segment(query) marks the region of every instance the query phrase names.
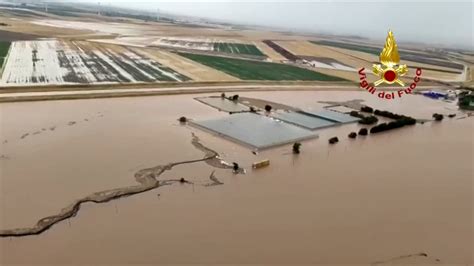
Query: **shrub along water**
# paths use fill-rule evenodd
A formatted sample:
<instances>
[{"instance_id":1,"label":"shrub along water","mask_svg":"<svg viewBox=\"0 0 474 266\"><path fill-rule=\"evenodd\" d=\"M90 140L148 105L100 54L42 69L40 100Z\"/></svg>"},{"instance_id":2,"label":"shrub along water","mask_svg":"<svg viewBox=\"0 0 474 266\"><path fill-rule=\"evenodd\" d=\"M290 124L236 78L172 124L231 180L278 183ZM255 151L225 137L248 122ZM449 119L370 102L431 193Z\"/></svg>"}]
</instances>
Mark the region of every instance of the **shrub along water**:
<instances>
[{"instance_id":1,"label":"shrub along water","mask_svg":"<svg viewBox=\"0 0 474 266\"><path fill-rule=\"evenodd\" d=\"M353 139L357 137L357 133L355 132L351 132L348 136L348 137Z\"/></svg>"},{"instance_id":2,"label":"shrub along water","mask_svg":"<svg viewBox=\"0 0 474 266\"><path fill-rule=\"evenodd\" d=\"M443 120L444 116L441 114L436 113L432 115L434 116L432 117L436 120L434 121L439 121Z\"/></svg>"},{"instance_id":3,"label":"shrub along water","mask_svg":"<svg viewBox=\"0 0 474 266\"><path fill-rule=\"evenodd\" d=\"M368 130L365 128L361 128L358 133L359 135L366 136L368 134Z\"/></svg>"},{"instance_id":4,"label":"shrub along water","mask_svg":"<svg viewBox=\"0 0 474 266\"><path fill-rule=\"evenodd\" d=\"M389 122L390 123L382 123L375 126L370 129L370 133L372 134L394 129L403 127L408 125L412 125L416 124L416 120L412 118L402 118L397 120Z\"/></svg>"},{"instance_id":5,"label":"shrub along water","mask_svg":"<svg viewBox=\"0 0 474 266\"><path fill-rule=\"evenodd\" d=\"M301 143L297 142L295 143L294 144L292 150L294 154L300 154L301 145L302 145Z\"/></svg>"},{"instance_id":6,"label":"shrub along water","mask_svg":"<svg viewBox=\"0 0 474 266\"><path fill-rule=\"evenodd\" d=\"M401 115L389 112L390 111L385 111L376 110L375 109L374 114L396 120L388 123L382 123L375 126L370 129L370 133L372 134L403 127L409 125L415 125L416 123L416 119L403 115Z\"/></svg>"},{"instance_id":7,"label":"shrub along water","mask_svg":"<svg viewBox=\"0 0 474 266\"><path fill-rule=\"evenodd\" d=\"M459 95L459 99L458 104L461 109L472 110L474 110L474 104L473 106L474 100L474 93L469 91L464 91Z\"/></svg>"},{"instance_id":8,"label":"shrub along water","mask_svg":"<svg viewBox=\"0 0 474 266\"><path fill-rule=\"evenodd\" d=\"M373 124L378 122L378 118L372 115L368 116L365 116L356 111L351 111L350 114L351 116L360 118L362 119L358 121L360 122L358 123L368 125Z\"/></svg>"},{"instance_id":9,"label":"shrub along water","mask_svg":"<svg viewBox=\"0 0 474 266\"><path fill-rule=\"evenodd\" d=\"M363 112L373 113L374 110L372 110L374 109L368 106L362 106L361 109L362 113Z\"/></svg>"},{"instance_id":10,"label":"shrub along water","mask_svg":"<svg viewBox=\"0 0 474 266\"><path fill-rule=\"evenodd\" d=\"M413 118L406 116L393 113L392 113L388 111L383 111L376 109L374 112L375 115L377 115L388 118L396 120L404 118L409 118L413 119ZM415 121L416 123L416 120Z\"/></svg>"}]
</instances>

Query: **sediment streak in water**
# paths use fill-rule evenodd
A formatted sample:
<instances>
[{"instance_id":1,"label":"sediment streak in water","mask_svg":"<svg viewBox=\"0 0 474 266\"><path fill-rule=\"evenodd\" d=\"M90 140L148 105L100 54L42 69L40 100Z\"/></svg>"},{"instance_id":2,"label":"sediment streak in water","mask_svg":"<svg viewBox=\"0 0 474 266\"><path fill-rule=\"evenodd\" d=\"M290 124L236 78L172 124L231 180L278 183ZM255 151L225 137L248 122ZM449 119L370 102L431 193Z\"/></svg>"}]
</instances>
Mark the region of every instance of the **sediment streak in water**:
<instances>
[{"instance_id":1,"label":"sediment streak in water","mask_svg":"<svg viewBox=\"0 0 474 266\"><path fill-rule=\"evenodd\" d=\"M82 204L87 202L102 203L123 197L142 193L156 188L160 186L168 185L180 181L179 179L157 180L160 175L176 166L183 164L187 164L201 162L205 162L214 167L221 168L232 168L231 166L220 159L218 153L202 144L197 136L192 134L192 143L195 148L205 153L204 158L200 159L170 163L140 170L135 174L135 178L139 185L131 186L96 192L73 202L73 203L64 208L57 214L40 219L33 227L12 229L0 230L0 237L17 237L33 235L38 235L52 227L54 225L64 220L75 216L79 211Z\"/></svg>"}]
</instances>

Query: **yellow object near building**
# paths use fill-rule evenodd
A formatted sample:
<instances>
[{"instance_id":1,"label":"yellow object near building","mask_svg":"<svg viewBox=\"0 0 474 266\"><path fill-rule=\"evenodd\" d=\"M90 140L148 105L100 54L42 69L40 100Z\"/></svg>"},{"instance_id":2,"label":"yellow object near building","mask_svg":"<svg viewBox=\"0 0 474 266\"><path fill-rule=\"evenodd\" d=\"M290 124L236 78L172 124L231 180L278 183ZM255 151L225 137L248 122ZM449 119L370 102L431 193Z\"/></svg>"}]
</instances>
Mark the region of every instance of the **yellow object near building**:
<instances>
[{"instance_id":1,"label":"yellow object near building","mask_svg":"<svg viewBox=\"0 0 474 266\"><path fill-rule=\"evenodd\" d=\"M270 165L270 163L269 159L267 159L257 162L253 163L252 166L252 167L256 169L268 166Z\"/></svg>"}]
</instances>

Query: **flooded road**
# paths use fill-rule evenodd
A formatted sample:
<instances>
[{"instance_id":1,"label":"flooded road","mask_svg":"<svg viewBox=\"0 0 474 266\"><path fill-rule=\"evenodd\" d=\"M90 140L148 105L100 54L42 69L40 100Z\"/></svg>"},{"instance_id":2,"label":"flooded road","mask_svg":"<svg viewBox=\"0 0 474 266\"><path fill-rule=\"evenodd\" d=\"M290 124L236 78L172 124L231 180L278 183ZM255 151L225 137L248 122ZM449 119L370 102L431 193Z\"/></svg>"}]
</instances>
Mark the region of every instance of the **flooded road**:
<instances>
[{"instance_id":1,"label":"flooded road","mask_svg":"<svg viewBox=\"0 0 474 266\"><path fill-rule=\"evenodd\" d=\"M245 264L253 263L284 264L357 264L386 263L465 264L472 263L473 245L473 120L460 114L454 105L418 96L408 97L393 101L382 101L365 92L248 92L240 96L260 98L303 108L316 109L325 105L317 101L343 101L363 98L370 106L428 120L434 112L446 114L457 113L457 117L437 123L427 123L351 140L346 135L362 127L356 123L317 131L320 138L303 142L301 155L291 155L291 145L266 150L254 155L249 149L192 127L180 125L176 118L185 116L195 119L206 119L228 115L194 100L192 95L0 104L0 111L0 179L0 230L33 226L39 219L56 213L77 199L98 191L137 184L133 175L141 169L174 162L202 158L204 154L191 145L191 134L195 133L206 146L218 152L225 161L238 163L248 171L246 175L235 175L227 169L217 169L205 163L181 165L163 174L159 179L187 179L195 184L178 183L136 195L101 204L86 203L76 216L60 223L40 235L20 238L0 238L0 264L168 264L183 263L222 264L226 263ZM269 158L272 164L265 169L251 170L251 163ZM207 186L212 171L224 185ZM337 135L341 142L330 147L326 140Z\"/></svg>"}]
</instances>

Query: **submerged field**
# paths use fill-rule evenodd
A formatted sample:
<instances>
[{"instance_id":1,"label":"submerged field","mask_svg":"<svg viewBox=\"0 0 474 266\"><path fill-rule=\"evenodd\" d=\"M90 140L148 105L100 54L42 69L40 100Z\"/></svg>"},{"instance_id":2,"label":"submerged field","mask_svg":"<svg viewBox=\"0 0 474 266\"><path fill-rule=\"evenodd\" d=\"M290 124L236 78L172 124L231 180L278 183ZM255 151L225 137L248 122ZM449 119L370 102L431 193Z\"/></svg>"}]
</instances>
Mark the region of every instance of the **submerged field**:
<instances>
[{"instance_id":1,"label":"submerged field","mask_svg":"<svg viewBox=\"0 0 474 266\"><path fill-rule=\"evenodd\" d=\"M221 57L205 55L183 53L179 53L179 55L188 58L197 62L224 72L228 74L244 80L309 80L332 81L344 81L344 79L315 72L310 70L289 65L239 59Z\"/></svg>"},{"instance_id":2,"label":"submerged field","mask_svg":"<svg viewBox=\"0 0 474 266\"><path fill-rule=\"evenodd\" d=\"M189 80L189 78L167 67L139 52L128 48L108 46L103 46L86 42L71 42L52 40L45 40L41 41L25 41L13 42L9 58L4 67L1 83L7 85L52 84L65 84L112 83L174 81L179 82Z\"/></svg>"}]
</instances>

